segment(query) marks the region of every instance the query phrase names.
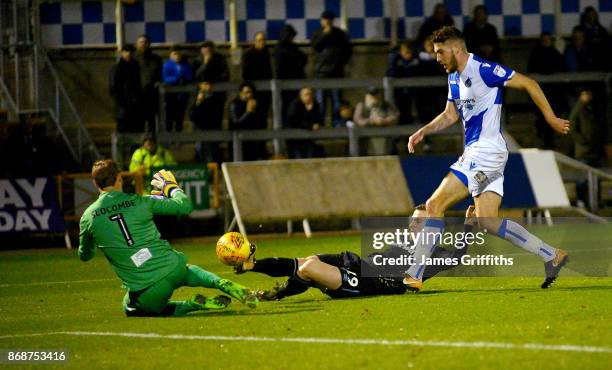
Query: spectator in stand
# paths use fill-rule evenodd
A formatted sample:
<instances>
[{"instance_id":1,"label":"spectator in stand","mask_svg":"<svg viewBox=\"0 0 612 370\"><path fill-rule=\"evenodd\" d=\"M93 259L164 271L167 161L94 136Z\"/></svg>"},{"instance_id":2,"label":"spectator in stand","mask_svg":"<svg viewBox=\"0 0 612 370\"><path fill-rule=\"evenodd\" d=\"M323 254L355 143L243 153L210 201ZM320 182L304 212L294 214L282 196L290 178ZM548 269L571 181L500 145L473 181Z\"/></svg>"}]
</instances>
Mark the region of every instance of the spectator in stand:
<instances>
[{"instance_id":1,"label":"spectator in stand","mask_svg":"<svg viewBox=\"0 0 612 370\"><path fill-rule=\"evenodd\" d=\"M109 80L109 92L113 100L115 109L115 115L117 122L117 132L122 133L127 133L144 132L143 95L140 78L140 69L138 63L134 59L134 46L130 44L125 44L120 51L120 57L118 61L111 70Z\"/></svg>"},{"instance_id":2,"label":"spectator in stand","mask_svg":"<svg viewBox=\"0 0 612 370\"><path fill-rule=\"evenodd\" d=\"M253 46L246 50L247 51L243 54L242 63L242 79L246 81L267 80L272 79L272 70L270 56L268 49L266 47L266 37L264 31L260 31L255 34L255 38Z\"/></svg>"},{"instance_id":3,"label":"spectator in stand","mask_svg":"<svg viewBox=\"0 0 612 370\"><path fill-rule=\"evenodd\" d=\"M151 176L151 167L160 167L176 165L177 163L174 157L170 151L157 144L157 142L154 136L149 134L144 136L142 146L135 151L132 156L129 167L129 172L138 172L147 178ZM148 184L147 180L144 184Z\"/></svg>"},{"instance_id":4,"label":"spectator in stand","mask_svg":"<svg viewBox=\"0 0 612 370\"><path fill-rule=\"evenodd\" d=\"M270 55L266 45L266 37L264 32L260 31L255 34L255 38L254 45L243 54L242 63L242 79L245 81L249 81L268 80L272 79L272 69ZM255 97L258 103L258 108L267 121L268 118L269 110L271 100L271 93L268 91L257 91Z\"/></svg>"},{"instance_id":5,"label":"spectator in stand","mask_svg":"<svg viewBox=\"0 0 612 370\"><path fill-rule=\"evenodd\" d=\"M452 18L448 12L446 7L443 3L439 3L434 6L434 8L432 16L426 19L419 29L416 40L417 44L422 45L425 40L426 39L433 34L433 32L444 26L453 26L454 22Z\"/></svg>"},{"instance_id":6,"label":"spectator in stand","mask_svg":"<svg viewBox=\"0 0 612 370\"><path fill-rule=\"evenodd\" d=\"M488 11L485 5L478 5L474 8L472 20L464 26L464 35L466 42L467 48L475 54L490 61L501 62L500 45L496 27L488 22Z\"/></svg>"},{"instance_id":7,"label":"spectator in stand","mask_svg":"<svg viewBox=\"0 0 612 370\"><path fill-rule=\"evenodd\" d=\"M530 54L527 69L528 73L547 74L561 73L565 71L565 65L563 57L559 51L555 48L552 35L548 32L543 32L540 37L539 42ZM567 112L565 100L565 90L554 85L541 84L541 86L552 107L557 111L562 111ZM553 144L554 132L546 122L544 118L538 111L534 111L536 114L536 128L538 138L542 140L542 148L553 148ZM533 108L537 110L537 106Z\"/></svg>"},{"instance_id":8,"label":"spectator in stand","mask_svg":"<svg viewBox=\"0 0 612 370\"><path fill-rule=\"evenodd\" d=\"M392 51L389 58L386 76L397 78L404 78L417 76L420 74L419 61L417 57L417 53L415 48L411 42L406 40L400 43L399 47ZM399 124L408 124L412 123L412 99L414 91L408 87L399 87L394 89L394 97L400 113Z\"/></svg>"},{"instance_id":9,"label":"spectator in stand","mask_svg":"<svg viewBox=\"0 0 612 370\"><path fill-rule=\"evenodd\" d=\"M320 25L322 27L315 31L312 40L312 45L315 55L315 78L340 78L344 77L344 69L349 60L352 53L351 47L348 36L345 31L333 25L335 16L333 12L329 11L325 11L321 14ZM341 89L331 89L329 90L318 90L316 94L318 102L320 106L322 116L325 117L327 96L331 94L332 106L332 123L335 127L339 122L338 111L341 99Z\"/></svg>"},{"instance_id":10,"label":"spectator in stand","mask_svg":"<svg viewBox=\"0 0 612 370\"><path fill-rule=\"evenodd\" d=\"M159 109L159 101L157 87L156 85L161 82L162 68L162 59L157 54L153 53L150 45L150 41L147 35L142 35L137 38L135 60L138 62L140 70L140 79L143 95L144 118L148 126L147 131L151 132L155 131L157 114Z\"/></svg>"},{"instance_id":11,"label":"spectator in stand","mask_svg":"<svg viewBox=\"0 0 612 370\"><path fill-rule=\"evenodd\" d=\"M214 89L214 84L209 81L199 82L197 91L192 99L189 110L189 117L197 129L205 131L212 130L222 130L223 110L223 106L224 102L219 94L215 94ZM196 145L196 158L199 163L207 163L211 162L222 163L222 158L221 151L218 143L214 142L203 142Z\"/></svg>"},{"instance_id":12,"label":"spectator in stand","mask_svg":"<svg viewBox=\"0 0 612 370\"><path fill-rule=\"evenodd\" d=\"M200 44L200 54L193 64L194 77L196 81L208 81L213 83L229 81L230 77L229 70L225 57L216 51L216 48L214 42L207 40Z\"/></svg>"},{"instance_id":13,"label":"spectator in stand","mask_svg":"<svg viewBox=\"0 0 612 370\"><path fill-rule=\"evenodd\" d=\"M566 70L569 72L590 71L594 69L593 57L590 49L586 44L585 33L579 27L575 27L572 32L570 43L565 47L564 55Z\"/></svg>"},{"instance_id":14,"label":"spectator in stand","mask_svg":"<svg viewBox=\"0 0 612 370\"><path fill-rule=\"evenodd\" d=\"M399 118L399 113L395 107L391 103L384 100L380 90L374 87L370 87L367 92L363 101L359 102L356 106L354 114L354 121L357 126L362 127L379 127L397 125ZM368 141L367 155L384 155L389 154L389 140L386 138L370 138Z\"/></svg>"},{"instance_id":15,"label":"spectator in stand","mask_svg":"<svg viewBox=\"0 0 612 370\"><path fill-rule=\"evenodd\" d=\"M339 114L341 122L340 123L339 127L354 127L353 117L354 115L354 110L350 102L343 100L340 104Z\"/></svg>"},{"instance_id":16,"label":"spectator in stand","mask_svg":"<svg viewBox=\"0 0 612 370\"><path fill-rule=\"evenodd\" d=\"M229 105L229 130L246 130L267 129L267 124L265 118L258 109L258 103L255 97L255 90L253 85L248 82L243 82L240 86L239 91L239 95L232 100ZM256 160L267 159L268 155L266 149L265 142L259 141L243 142L243 160L247 161Z\"/></svg>"},{"instance_id":17,"label":"spectator in stand","mask_svg":"<svg viewBox=\"0 0 612 370\"><path fill-rule=\"evenodd\" d=\"M538 43L532 51L529 57L528 65L527 69L529 73L548 74L560 73L565 71L564 60L562 54L555 48L553 36L548 32L543 32L541 35Z\"/></svg>"},{"instance_id":18,"label":"spectator in stand","mask_svg":"<svg viewBox=\"0 0 612 370\"><path fill-rule=\"evenodd\" d=\"M595 110L593 102L593 94L591 90L585 88L581 90L578 100L572 110L569 119L572 123L572 134L574 141L574 157L579 160L592 166L598 166L601 157L603 157L601 152L602 148L598 139L601 135L601 130L597 127Z\"/></svg>"},{"instance_id":19,"label":"spectator in stand","mask_svg":"<svg viewBox=\"0 0 612 370\"><path fill-rule=\"evenodd\" d=\"M447 91L445 87L434 87L432 88L420 88L415 92L418 117L421 124L426 124L436 117L440 111L445 108ZM443 67L437 62L432 40L428 36L422 44L423 50L418 53L420 76L437 76L446 78L446 73Z\"/></svg>"},{"instance_id":20,"label":"spectator in stand","mask_svg":"<svg viewBox=\"0 0 612 370\"><path fill-rule=\"evenodd\" d=\"M612 63L610 63L611 56L611 41L608 31L600 24L597 11L591 6L587 6L582 13L580 23L577 27L584 32L586 46L592 50L593 54L594 69L599 70L608 70L612 69Z\"/></svg>"},{"instance_id":21,"label":"spectator in stand","mask_svg":"<svg viewBox=\"0 0 612 370\"><path fill-rule=\"evenodd\" d=\"M293 26L287 24L282 28L277 45L274 51L276 78L283 80L286 79L305 79L304 69L307 63L307 56L299 49L298 45L294 43L294 39L297 33ZM288 108L290 104L299 94L299 90L283 90L281 95L282 99L282 122L286 123Z\"/></svg>"},{"instance_id":22,"label":"spectator in stand","mask_svg":"<svg viewBox=\"0 0 612 370\"><path fill-rule=\"evenodd\" d=\"M170 57L163 66L163 82L168 85L175 86L184 85L190 83L193 78L191 66L184 57L181 51L174 47L170 48ZM189 97L189 93L166 93L166 130L169 132L175 129L177 133L182 131L185 112Z\"/></svg>"},{"instance_id":23,"label":"spectator in stand","mask_svg":"<svg viewBox=\"0 0 612 370\"><path fill-rule=\"evenodd\" d=\"M195 60L193 64L194 78L195 80L200 82L207 81L211 83L226 82L230 80L230 74L227 62L225 57L217 51L214 42L207 40L200 44L200 54ZM215 113L223 115L227 98L227 93L223 91L214 91L215 98L220 102L217 108L219 112Z\"/></svg>"},{"instance_id":24,"label":"spectator in stand","mask_svg":"<svg viewBox=\"0 0 612 370\"><path fill-rule=\"evenodd\" d=\"M305 87L300 90L299 97L292 102L289 107L287 125L288 128L297 128L315 131L320 129L323 118L320 112L318 103L315 101L313 89L309 87ZM315 146L313 140L305 139L307 140L287 140L287 147L289 158L295 159L306 158L311 158L314 156Z\"/></svg>"}]
</instances>

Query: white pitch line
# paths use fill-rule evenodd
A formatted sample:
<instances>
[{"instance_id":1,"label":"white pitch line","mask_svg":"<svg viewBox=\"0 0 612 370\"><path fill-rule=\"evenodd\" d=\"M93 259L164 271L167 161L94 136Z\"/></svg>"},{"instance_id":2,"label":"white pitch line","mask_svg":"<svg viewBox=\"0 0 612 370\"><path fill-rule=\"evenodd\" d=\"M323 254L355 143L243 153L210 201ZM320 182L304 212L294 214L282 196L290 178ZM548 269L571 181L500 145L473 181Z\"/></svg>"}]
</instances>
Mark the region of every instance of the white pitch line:
<instances>
[{"instance_id":1,"label":"white pitch line","mask_svg":"<svg viewBox=\"0 0 612 370\"><path fill-rule=\"evenodd\" d=\"M497 342L463 342L441 341L397 340L373 339L313 338L287 338L240 336L214 336L171 334L119 332L96 332L68 331L63 332L34 333L0 336L0 339L8 339L24 337L51 335L84 336L143 338L149 339L189 340L212 341L231 341L264 342L304 343L325 344L370 345L384 345L430 347L482 348L513 350L537 350L571 352L608 353L612 353L612 348L606 347L571 345L566 344L554 345L535 343L527 343L521 344Z\"/></svg>"}]
</instances>

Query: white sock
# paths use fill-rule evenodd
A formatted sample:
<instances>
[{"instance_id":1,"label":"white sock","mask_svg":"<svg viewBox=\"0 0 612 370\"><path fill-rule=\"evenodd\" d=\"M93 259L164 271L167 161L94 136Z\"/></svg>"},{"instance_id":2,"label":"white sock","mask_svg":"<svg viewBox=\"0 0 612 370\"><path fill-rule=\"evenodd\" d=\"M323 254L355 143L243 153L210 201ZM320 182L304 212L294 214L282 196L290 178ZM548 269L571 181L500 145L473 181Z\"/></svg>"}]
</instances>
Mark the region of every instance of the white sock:
<instances>
[{"instance_id":1,"label":"white sock","mask_svg":"<svg viewBox=\"0 0 612 370\"><path fill-rule=\"evenodd\" d=\"M410 276L417 280L422 278L426 266L420 263L422 262L424 256L429 259L435 248L440 242L444 228L444 221L441 219L426 219L424 228L421 232L422 234L419 239L414 251L415 263L405 272ZM435 237L431 234L435 234Z\"/></svg>"},{"instance_id":2,"label":"white sock","mask_svg":"<svg viewBox=\"0 0 612 370\"><path fill-rule=\"evenodd\" d=\"M504 219L498 231L498 236L527 251L536 254L540 256L545 263L555 258L556 250L557 249L549 245L536 236L532 234L521 225L511 220Z\"/></svg>"}]
</instances>

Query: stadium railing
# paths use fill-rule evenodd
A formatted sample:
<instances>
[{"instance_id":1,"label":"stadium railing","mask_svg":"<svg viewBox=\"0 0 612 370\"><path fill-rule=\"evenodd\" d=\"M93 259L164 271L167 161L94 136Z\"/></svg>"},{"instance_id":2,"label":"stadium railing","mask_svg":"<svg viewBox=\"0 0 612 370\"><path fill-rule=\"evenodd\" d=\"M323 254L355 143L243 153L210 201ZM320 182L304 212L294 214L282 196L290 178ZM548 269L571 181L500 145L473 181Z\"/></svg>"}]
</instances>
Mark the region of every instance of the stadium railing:
<instances>
[{"instance_id":1,"label":"stadium railing","mask_svg":"<svg viewBox=\"0 0 612 370\"><path fill-rule=\"evenodd\" d=\"M345 139L348 141L349 155L355 157L360 155L360 138L385 137L389 138L402 137L408 137L422 126L413 124L400 126L384 127L369 127L325 128L315 131L299 129L261 130L240 130L236 131L218 130L171 133L165 133L159 136L157 140L160 144L169 145L204 142L226 142L231 144L233 161L242 161L242 143L248 141L260 141L301 139L320 140ZM115 160L122 158L122 148L124 142L137 142L141 140L143 134L125 134L113 133L111 139L112 155ZM442 132L436 133L436 135L459 135L463 132L461 127L455 125ZM275 151L275 155L280 155L280 151Z\"/></svg>"},{"instance_id":2,"label":"stadium railing","mask_svg":"<svg viewBox=\"0 0 612 370\"><path fill-rule=\"evenodd\" d=\"M234 160L241 160L241 141L273 141L274 156L282 155L282 140L293 139L311 139L316 140L345 138L349 139L349 155L356 156L359 152L359 138L372 137L398 137L412 134L421 126L409 125L393 127L359 128L339 128L315 131L283 129L281 96L283 91L294 91L306 86L316 89L349 89L375 87L382 88L387 101L394 102L394 89L399 87L426 88L447 86L447 79L442 76L426 77L396 78L389 77L360 79L345 78L339 79L270 80L253 82L256 89L262 91L270 91L272 98L272 130L226 131L206 131L204 135L194 132L187 135L180 133L172 133L170 142L231 142ZM612 94L612 73L596 72L581 72L579 73L563 73L548 75L533 74L529 76L543 84L581 84L598 83L603 85L608 101ZM197 82L192 84L177 86L159 84L159 122L166 122L165 95L169 93L194 93L197 89ZM223 92L237 92L240 82L222 82L215 85L213 90ZM157 131L161 139L169 134L163 130L165 125L157 124ZM612 104L607 104L607 122L612 125ZM462 131L458 129L454 131L448 131L443 134L457 134Z\"/></svg>"}]
</instances>

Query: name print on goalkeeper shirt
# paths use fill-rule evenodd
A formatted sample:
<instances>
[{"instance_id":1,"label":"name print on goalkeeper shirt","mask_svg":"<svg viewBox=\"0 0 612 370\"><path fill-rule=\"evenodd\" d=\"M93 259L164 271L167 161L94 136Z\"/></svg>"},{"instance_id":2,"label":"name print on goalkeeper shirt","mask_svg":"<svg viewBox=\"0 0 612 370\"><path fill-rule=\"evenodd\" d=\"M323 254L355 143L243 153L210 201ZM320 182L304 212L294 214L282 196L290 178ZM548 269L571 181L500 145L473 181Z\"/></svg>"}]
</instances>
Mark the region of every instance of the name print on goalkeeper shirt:
<instances>
[{"instance_id":1,"label":"name print on goalkeeper shirt","mask_svg":"<svg viewBox=\"0 0 612 370\"><path fill-rule=\"evenodd\" d=\"M95 218L102 215L109 214L124 209L136 206L136 204L134 200L126 200L126 201L106 207L103 207L93 210L91 214L93 218Z\"/></svg>"}]
</instances>

